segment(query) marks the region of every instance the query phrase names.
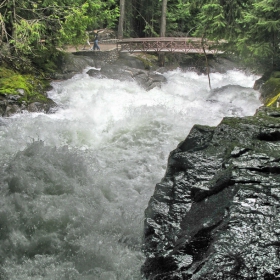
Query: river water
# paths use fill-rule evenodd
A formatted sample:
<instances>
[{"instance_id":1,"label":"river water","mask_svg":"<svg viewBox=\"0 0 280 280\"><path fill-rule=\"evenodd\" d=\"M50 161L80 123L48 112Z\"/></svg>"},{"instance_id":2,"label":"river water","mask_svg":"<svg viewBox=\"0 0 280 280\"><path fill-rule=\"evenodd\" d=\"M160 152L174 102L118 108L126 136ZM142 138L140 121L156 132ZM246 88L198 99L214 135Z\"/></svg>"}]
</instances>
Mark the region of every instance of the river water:
<instances>
[{"instance_id":1,"label":"river water","mask_svg":"<svg viewBox=\"0 0 280 280\"><path fill-rule=\"evenodd\" d=\"M0 279L19 280L58 279L130 280L141 279L140 268L144 261L144 256L141 251L144 211L153 192L155 184L164 176L168 155L187 135L194 123L215 126L226 116L241 116L253 115L260 105L258 92L251 88L258 77L238 71L229 71L224 74L211 74L213 92L209 90L207 76L176 70L165 73L168 82L161 87L147 92L135 83L108 79L97 79L88 76L85 72L65 81L53 82L53 88L48 94L60 106L55 114L26 113L7 118L0 118L0 141L1 145L0 158L0 206Z\"/></svg>"}]
</instances>

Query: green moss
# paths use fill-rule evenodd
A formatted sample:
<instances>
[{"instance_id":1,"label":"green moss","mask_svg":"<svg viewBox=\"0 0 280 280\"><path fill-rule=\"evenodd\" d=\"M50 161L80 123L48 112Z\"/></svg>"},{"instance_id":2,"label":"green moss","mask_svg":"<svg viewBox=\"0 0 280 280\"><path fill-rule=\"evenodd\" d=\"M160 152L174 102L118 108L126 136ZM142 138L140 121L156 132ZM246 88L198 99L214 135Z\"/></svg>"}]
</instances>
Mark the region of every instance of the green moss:
<instances>
[{"instance_id":1,"label":"green moss","mask_svg":"<svg viewBox=\"0 0 280 280\"><path fill-rule=\"evenodd\" d=\"M224 117L221 123L221 124L230 125L228 126L235 128L233 127L239 126L241 118L237 117Z\"/></svg>"},{"instance_id":2,"label":"green moss","mask_svg":"<svg viewBox=\"0 0 280 280\"><path fill-rule=\"evenodd\" d=\"M280 91L280 72L278 71L274 71L276 72L272 72L270 76L267 80L263 85L261 89L263 98L264 100L264 104L267 106L271 106L276 107L277 100L276 96L279 95Z\"/></svg>"},{"instance_id":3,"label":"green moss","mask_svg":"<svg viewBox=\"0 0 280 280\"><path fill-rule=\"evenodd\" d=\"M23 94L19 101L25 101L29 103L36 101L40 101L47 102L47 97L43 93L45 89L49 84L49 83L41 79L36 78L31 75L22 75L9 69L4 68L0 66L0 94L5 95L19 95L19 90L23 90Z\"/></svg>"},{"instance_id":4,"label":"green moss","mask_svg":"<svg viewBox=\"0 0 280 280\"><path fill-rule=\"evenodd\" d=\"M23 89L25 93L29 95L32 91L32 85L31 85L27 83L25 78L21 75L15 74L11 76L3 78L0 79L0 94L14 94L12 95L18 94L18 89Z\"/></svg>"},{"instance_id":5,"label":"green moss","mask_svg":"<svg viewBox=\"0 0 280 280\"><path fill-rule=\"evenodd\" d=\"M271 114L278 111L280 112L280 108L276 108L264 107L259 110L258 110L254 116L249 116L240 118L234 117L225 117L220 124L221 125L222 124L227 125L233 128L239 129L240 126L256 126L256 127L260 125L266 126L273 125L278 125L279 123L279 118L275 117L274 118Z\"/></svg>"},{"instance_id":6,"label":"green moss","mask_svg":"<svg viewBox=\"0 0 280 280\"><path fill-rule=\"evenodd\" d=\"M0 67L0 78L6 78L11 76L15 74L12 70L2 67Z\"/></svg>"},{"instance_id":7,"label":"green moss","mask_svg":"<svg viewBox=\"0 0 280 280\"><path fill-rule=\"evenodd\" d=\"M274 71L273 73L272 71L271 77L274 78L280 78L280 71Z\"/></svg>"}]
</instances>

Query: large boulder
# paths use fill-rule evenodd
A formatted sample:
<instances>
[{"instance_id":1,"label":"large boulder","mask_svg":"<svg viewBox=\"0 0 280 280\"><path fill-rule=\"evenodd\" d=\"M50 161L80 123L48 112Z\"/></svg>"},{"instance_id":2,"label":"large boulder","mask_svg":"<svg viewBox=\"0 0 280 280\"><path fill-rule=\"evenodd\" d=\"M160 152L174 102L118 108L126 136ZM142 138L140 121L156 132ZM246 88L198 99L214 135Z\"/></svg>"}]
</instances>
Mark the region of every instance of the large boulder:
<instances>
[{"instance_id":1,"label":"large boulder","mask_svg":"<svg viewBox=\"0 0 280 280\"><path fill-rule=\"evenodd\" d=\"M135 81L146 90L150 90L155 87L160 87L162 83L166 83L166 78L161 74L157 72L141 69L134 68L127 66L121 65L123 66L117 65L113 65L107 64L101 68L100 73L96 71L92 71L90 70L87 72L89 75L103 78L105 77L111 79L117 79L123 81Z\"/></svg>"},{"instance_id":2,"label":"large boulder","mask_svg":"<svg viewBox=\"0 0 280 280\"><path fill-rule=\"evenodd\" d=\"M15 114L26 112L33 112L54 113L57 109L57 105L54 101L49 98L45 97L44 99L40 100L35 100L30 102L22 101L20 100L20 96L12 95L1 95L0 93L0 116L3 117L10 117Z\"/></svg>"},{"instance_id":3,"label":"large boulder","mask_svg":"<svg viewBox=\"0 0 280 280\"><path fill-rule=\"evenodd\" d=\"M9 69L5 68L0 68L0 117L9 117L15 114L25 112L25 111L51 113L55 111L57 107L56 103L54 101L47 97L46 91L50 89L50 85L48 81L41 79L29 74L20 74Z\"/></svg>"},{"instance_id":4,"label":"large boulder","mask_svg":"<svg viewBox=\"0 0 280 280\"><path fill-rule=\"evenodd\" d=\"M156 186L145 213L144 240L144 248L147 258L141 270L148 280L178 280L182 279L203 280L270 279L280 279L280 258L279 254L280 240L280 122L280 110L263 107L253 117L235 118L224 118L217 127L211 127L195 125L187 137L170 155L165 176Z\"/></svg>"},{"instance_id":5,"label":"large boulder","mask_svg":"<svg viewBox=\"0 0 280 280\"><path fill-rule=\"evenodd\" d=\"M100 70L90 69L87 74L94 77L101 78L117 79L121 81L135 81L146 90L149 90L155 87L160 87L162 83L166 83L166 78L162 74L157 71L148 70L143 59L142 60L138 57L132 55L126 54L121 53L118 59L112 63L103 65Z\"/></svg>"},{"instance_id":6,"label":"large boulder","mask_svg":"<svg viewBox=\"0 0 280 280\"><path fill-rule=\"evenodd\" d=\"M62 80L71 78L75 75L82 72L85 68L89 66L92 67L96 67L98 62L91 57L84 55L75 55L71 53L63 53L61 56L60 63L58 63L57 68L58 66L58 71L52 75L52 79Z\"/></svg>"},{"instance_id":7,"label":"large boulder","mask_svg":"<svg viewBox=\"0 0 280 280\"><path fill-rule=\"evenodd\" d=\"M143 69L141 70L146 69L146 67L144 62L145 60L140 58L142 57L139 55L133 55L126 53L120 53L118 60L114 62L114 64L119 66L120 67L127 66L132 68Z\"/></svg>"}]
</instances>

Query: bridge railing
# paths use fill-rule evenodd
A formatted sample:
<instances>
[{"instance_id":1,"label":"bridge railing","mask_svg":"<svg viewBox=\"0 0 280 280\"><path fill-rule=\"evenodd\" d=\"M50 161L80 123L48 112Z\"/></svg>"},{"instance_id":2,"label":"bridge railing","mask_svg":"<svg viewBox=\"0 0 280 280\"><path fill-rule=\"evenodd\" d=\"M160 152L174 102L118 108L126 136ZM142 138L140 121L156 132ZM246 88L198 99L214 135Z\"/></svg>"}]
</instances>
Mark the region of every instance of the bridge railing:
<instances>
[{"instance_id":1,"label":"bridge railing","mask_svg":"<svg viewBox=\"0 0 280 280\"><path fill-rule=\"evenodd\" d=\"M101 39L99 43L102 44L118 44L116 43L120 40L118 39L114 39L116 38L112 39L114 38L110 39Z\"/></svg>"},{"instance_id":2,"label":"bridge railing","mask_svg":"<svg viewBox=\"0 0 280 280\"><path fill-rule=\"evenodd\" d=\"M117 44L118 48L121 52L131 52L129 53L138 52L171 52L194 53L203 53L202 42L202 38L190 37L150 37L146 38L133 38L123 39L117 40ZM212 41L204 41L203 44L206 53L218 53L219 51L215 48L211 48L216 43Z\"/></svg>"}]
</instances>

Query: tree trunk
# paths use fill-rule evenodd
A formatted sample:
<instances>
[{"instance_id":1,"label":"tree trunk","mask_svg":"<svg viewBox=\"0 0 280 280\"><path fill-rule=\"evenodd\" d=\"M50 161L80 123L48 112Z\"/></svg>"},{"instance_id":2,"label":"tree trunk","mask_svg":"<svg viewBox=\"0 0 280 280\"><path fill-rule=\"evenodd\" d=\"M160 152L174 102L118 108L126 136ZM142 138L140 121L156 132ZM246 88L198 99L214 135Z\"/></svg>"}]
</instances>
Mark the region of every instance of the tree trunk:
<instances>
[{"instance_id":1,"label":"tree trunk","mask_svg":"<svg viewBox=\"0 0 280 280\"><path fill-rule=\"evenodd\" d=\"M160 37L165 37L166 31L166 23L167 5L167 1L169 0L162 0L162 11L161 20L160 33ZM165 53L159 53L159 58L158 58L160 67L161 66L164 66L165 62Z\"/></svg>"},{"instance_id":2,"label":"tree trunk","mask_svg":"<svg viewBox=\"0 0 280 280\"><path fill-rule=\"evenodd\" d=\"M211 85L210 72L209 65L207 55L205 49L205 42L204 33L201 39L201 44L205 58L206 67L208 79L209 87L211 91L212 89Z\"/></svg>"},{"instance_id":3,"label":"tree trunk","mask_svg":"<svg viewBox=\"0 0 280 280\"><path fill-rule=\"evenodd\" d=\"M123 37L123 28L124 24L125 8L125 0L120 0L120 14L118 28L118 39L122 39Z\"/></svg>"},{"instance_id":4,"label":"tree trunk","mask_svg":"<svg viewBox=\"0 0 280 280\"><path fill-rule=\"evenodd\" d=\"M167 1L169 0L162 0L162 11L161 20L160 33L160 37L165 37L166 29L166 21L167 5Z\"/></svg>"}]
</instances>

